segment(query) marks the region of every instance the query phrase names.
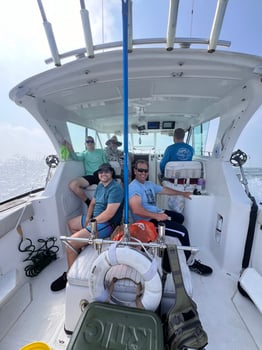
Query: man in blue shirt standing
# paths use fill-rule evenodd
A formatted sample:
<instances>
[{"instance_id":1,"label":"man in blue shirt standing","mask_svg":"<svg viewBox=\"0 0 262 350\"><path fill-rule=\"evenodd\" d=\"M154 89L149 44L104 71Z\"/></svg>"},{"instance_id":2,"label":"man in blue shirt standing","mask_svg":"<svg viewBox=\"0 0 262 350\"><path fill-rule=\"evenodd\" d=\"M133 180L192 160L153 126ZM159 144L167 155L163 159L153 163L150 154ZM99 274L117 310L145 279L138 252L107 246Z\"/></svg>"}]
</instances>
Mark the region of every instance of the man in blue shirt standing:
<instances>
[{"instance_id":1,"label":"man in blue shirt standing","mask_svg":"<svg viewBox=\"0 0 262 350\"><path fill-rule=\"evenodd\" d=\"M167 147L165 151L162 160L161 158L160 167L161 175L164 175L165 167L168 162L173 161L191 161L194 154L194 150L192 146L184 142L185 132L182 128L177 128L174 132L174 144L171 145Z\"/></svg>"}]
</instances>

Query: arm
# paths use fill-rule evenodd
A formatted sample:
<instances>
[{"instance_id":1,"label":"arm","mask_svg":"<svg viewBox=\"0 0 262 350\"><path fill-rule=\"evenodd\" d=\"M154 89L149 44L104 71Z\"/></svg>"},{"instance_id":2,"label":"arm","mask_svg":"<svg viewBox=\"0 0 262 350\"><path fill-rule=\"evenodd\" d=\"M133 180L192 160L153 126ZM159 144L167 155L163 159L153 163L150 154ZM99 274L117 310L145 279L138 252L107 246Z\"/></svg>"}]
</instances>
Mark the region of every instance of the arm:
<instances>
[{"instance_id":1,"label":"arm","mask_svg":"<svg viewBox=\"0 0 262 350\"><path fill-rule=\"evenodd\" d=\"M74 151L72 144L65 140L64 139L63 145L65 145L70 153L73 153Z\"/></svg>"},{"instance_id":2,"label":"arm","mask_svg":"<svg viewBox=\"0 0 262 350\"><path fill-rule=\"evenodd\" d=\"M67 148L70 153L71 158L74 160L81 161L79 160L84 160L84 158L83 153L76 153L73 148L72 143L71 145L68 141L64 141L63 143Z\"/></svg>"},{"instance_id":3,"label":"arm","mask_svg":"<svg viewBox=\"0 0 262 350\"><path fill-rule=\"evenodd\" d=\"M132 212L136 215L147 218L154 219L158 221L164 221L168 219L168 216L164 213L155 213L147 210L142 206L141 201L141 197L137 195L133 195L129 200L129 205Z\"/></svg>"},{"instance_id":4,"label":"arm","mask_svg":"<svg viewBox=\"0 0 262 350\"><path fill-rule=\"evenodd\" d=\"M103 223L108 221L114 216L118 209L121 203L111 203L109 204L108 204L105 210L94 218L97 222L98 223ZM88 208L87 212L86 223L86 227L92 217L92 216L96 202L95 198L92 198L92 199Z\"/></svg>"},{"instance_id":5,"label":"arm","mask_svg":"<svg viewBox=\"0 0 262 350\"><path fill-rule=\"evenodd\" d=\"M94 219L96 219L97 223L103 223L109 221L116 213L121 203L109 203L104 211L95 217Z\"/></svg>"},{"instance_id":6,"label":"arm","mask_svg":"<svg viewBox=\"0 0 262 350\"><path fill-rule=\"evenodd\" d=\"M188 199L193 199L191 198L192 192L184 192L173 189L167 187L163 187L162 191L157 194L172 195L179 195L184 197Z\"/></svg>"}]
</instances>

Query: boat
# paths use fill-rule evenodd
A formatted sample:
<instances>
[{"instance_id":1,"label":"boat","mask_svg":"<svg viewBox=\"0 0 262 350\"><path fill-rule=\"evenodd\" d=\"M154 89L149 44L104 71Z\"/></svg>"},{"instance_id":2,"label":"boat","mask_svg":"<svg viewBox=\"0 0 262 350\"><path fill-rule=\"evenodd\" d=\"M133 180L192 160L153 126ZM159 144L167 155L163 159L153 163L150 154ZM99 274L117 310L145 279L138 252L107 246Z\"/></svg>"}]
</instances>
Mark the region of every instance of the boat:
<instances>
[{"instance_id":1,"label":"boat","mask_svg":"<svg viewBox=\"0 0 262 350\"><path fill-rule=\"evenodd\" d=\"M50 173L45 186L0 204L0 324L0 348L16 350L35 342L44 342L54 350L66 349L88 302L90 285L78 275L80 265L85 263L88 255L92 263L103 259L112 245L112 241L94 242L76 261L65 291L54 293L50 291L50 283L66 269L65 242L70 242L70 234L67 223L70 218L83 213L86 207L68 188L68 181L84 173L82 163L69 159L63 148L65 140L72 143L76 150L81 151L87 135L94 136L97 148L104 148L106 140L115 135L123 142L125 158L124 188L127 194L128 182L128 165L127 154L132 154L133 160L144 159L149 162L149 179L159 184L159 164L166 146L173 143L173 129L178 128L186 129L187 141L195 150L193 162L170 164L165 173L165 183L173 188L196 190L191 199L183 203L184 223L189 232L192 250L200 260L213 267L213 273L206 277L190 272L183 261L183 249L178 249L186 289L196 303L202 325L208 336L207 350L244 349L262 349L262 278L261 239L262 208L249 191L243 168L247 156L243 151L234 149L238 138L262 103L262 57L249 54L230 51L230 41L220 40L220 33L228 1L218 0L211 33L208 39L176 37L176 25L179 12L179 1L170 0L166 38L133 38L132 23L133 4L131 0L123 0L123 41L93 45L88 8L83 0L79 2L86 46L59 54L51 23L47 20L42 1L37 0L52 56L45 61L55 66L17 84L10 92L10 99L20 108L25 108L41 126L50 139L57 153L46 158ZM127 234L131 223L126 194L123 224ZM174 289L163 303L167 313L175 299ZM35 267L32 255L36 251L47 258ZM171 205L169 196L160 196L158 205L164 207ZM162 243L157 240L154 251L158 251ZM202 181L194 184L190 178L198 178ZM119 294L129 294L120 288ZM90 197L95 189L89 187ZM124 249L130 249L128 240ZM74 284L74 278L82 281ZM130 259L136 261L133 254Z\"/></svg>"}]
</instances>

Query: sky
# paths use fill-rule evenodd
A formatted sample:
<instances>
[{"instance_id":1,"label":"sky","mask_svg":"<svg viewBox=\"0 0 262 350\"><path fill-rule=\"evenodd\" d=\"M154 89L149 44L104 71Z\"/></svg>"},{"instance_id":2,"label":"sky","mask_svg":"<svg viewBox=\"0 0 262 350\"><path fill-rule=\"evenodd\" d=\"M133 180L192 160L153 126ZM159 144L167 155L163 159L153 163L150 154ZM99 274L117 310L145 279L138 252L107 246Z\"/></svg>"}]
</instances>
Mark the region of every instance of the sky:
<instances>
[{"instance_id":1,"label":"sky","mask_svg":"<svg viewBox=\"0 0 262 350\"><path fill-rule=\"evenodd\" d=\"M10 100L8 95L11 88L30 76L45 70L53 68L52 64L47 66L44 61L51 56L43 27L37 0L13 0L11 1L1 1L0 24L0 40L1 44L0 67L1 74L0 95L1 108L0 121L1 136L0 141L0 159L5 159L17 155L28 156L32 158L39 158L55 152L45 133L39 125L27 111L17 106ZM262 28L261 16L262 12L262 0L229 0L220 39L232 41L230 50L250 53L262 56L262 44L261 40ZM48 21L52 24L59 52L61 53L84 46L84 41L80 18L80 0L42 0ZM121 6L121 0L86 0L86 7L89 11L94 45L103 42L122 40ZM177 37L196 37L207 38L210 32L216 5L216 0L180 0L179 9L180 16L177 25ZM169 0L133 0L133 38L160 37L165 37ZM260 152L262 145L262 107L250 121L235 147L245 151L249 158L247 166L262 166L262 159ZM101 23L103 17L103 30L101 30Z\"/></svg>"}]
</instances>

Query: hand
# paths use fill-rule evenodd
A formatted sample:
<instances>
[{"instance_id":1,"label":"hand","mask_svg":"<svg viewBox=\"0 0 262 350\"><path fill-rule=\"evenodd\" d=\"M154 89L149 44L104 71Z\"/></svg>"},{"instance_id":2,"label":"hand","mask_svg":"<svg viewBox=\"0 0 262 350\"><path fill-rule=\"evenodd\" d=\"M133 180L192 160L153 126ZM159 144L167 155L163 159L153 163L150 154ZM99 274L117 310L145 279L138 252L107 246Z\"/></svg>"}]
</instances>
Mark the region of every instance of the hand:
<instances>
[{"instance_id":1,"label":"hand","mask_svg":"<svg viewBox=\"0 0 262 350\"><path fill-rule=\"evenodd\" d=\"M184 192L184 197L191 200L192 198L191 199L192 192Z\"/></svg>"},{"instance_id":2,"label":"hand","mask_svg":"<svg viewBox=\"0 0 262 350\"><path fill-rule=\"evenodd\" d=\"M69 152L73 152L73 147L72 146L68 141L64 140L63 143L63 145L65 145L69 151Z\"/></svg>"},{"instance_id":3,"label":"hand","mask_svg":"<svg viewBox=\"0 0 262 350\"><path fill-rule=\"evenodd\" d=\"M165 221L169 219L168 215L164 213L157 213L155 219L158 221Z\"/></svg>"}]
</instances>

